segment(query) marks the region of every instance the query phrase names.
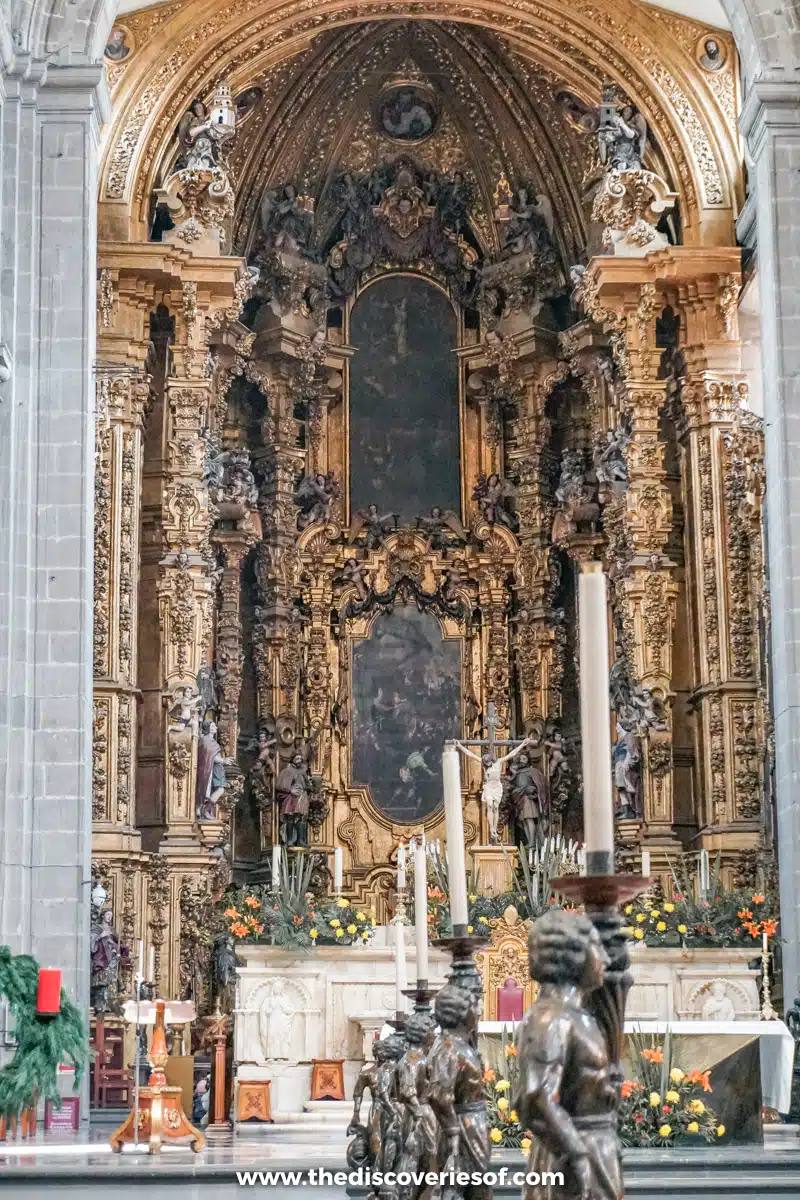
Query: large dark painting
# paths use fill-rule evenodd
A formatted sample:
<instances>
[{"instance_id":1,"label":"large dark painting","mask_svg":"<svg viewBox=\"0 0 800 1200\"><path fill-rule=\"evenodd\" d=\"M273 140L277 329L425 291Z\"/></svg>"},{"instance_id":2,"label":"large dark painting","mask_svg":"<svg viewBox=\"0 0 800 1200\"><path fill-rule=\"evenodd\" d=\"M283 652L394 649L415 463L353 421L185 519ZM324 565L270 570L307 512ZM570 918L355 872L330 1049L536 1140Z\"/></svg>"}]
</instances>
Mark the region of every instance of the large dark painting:
<instances>
[{"instance_id":1,"label":"large dark painting","mask_svg":"<svg viewBox=\"0 0 800 1200\"><path fill-rule=\"evenodd\" d=\"M445 739L460 736L461 643L458 639L444 640L437 619L408 605L376 618L369 638L356 643L353 653L353 784L368 785L375 804L393 821L413 824L429 814L442 801L441 756Z\"/></svg>"},{"instance_id":2,"label":"large dark painting","mask_svg":"<svg viewBox=\"0 0 800 1200\"><path fill-rule=\"evenodd\" d=\"M375 501L382 514L398 514L399 525L413 525L417 517L435 505L460 512L459 424L456 319L451 303L439 289L419 278L395 275L377 281L360 296L351 314L350 341L356 350L350 367L350 480L351 514Z\"/></svg>"}]
</instances>

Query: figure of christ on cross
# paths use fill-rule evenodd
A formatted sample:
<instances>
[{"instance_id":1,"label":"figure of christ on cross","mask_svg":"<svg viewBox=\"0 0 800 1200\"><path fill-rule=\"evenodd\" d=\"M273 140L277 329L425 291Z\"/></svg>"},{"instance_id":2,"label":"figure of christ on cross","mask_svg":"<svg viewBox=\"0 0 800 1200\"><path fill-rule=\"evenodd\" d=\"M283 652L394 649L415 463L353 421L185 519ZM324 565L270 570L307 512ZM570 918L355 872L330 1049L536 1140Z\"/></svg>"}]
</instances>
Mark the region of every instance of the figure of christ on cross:
<instances>
[{"instance_id":1,"label":"figure of christ on cross","mask_svg":"<svg viewBox=\"0 0 800 1200\"><path fill-rule=\"evenodd\" d=\"M520 753L534 739L528 738L521 740L497 740L494 733L501 723L493 703L489 702L485 725L488 736L484 739L472 739L463 743L456 740L455 745L467 756L481 763L484 771L481 797L487 811L491 842L499 843L498 821L503 792L502 766ZM513 748L505 754L496 758L496 749L509 746ZM471 746L486 748L483 754L476 754L467 748Z\"/></svg>"}]
</instances>

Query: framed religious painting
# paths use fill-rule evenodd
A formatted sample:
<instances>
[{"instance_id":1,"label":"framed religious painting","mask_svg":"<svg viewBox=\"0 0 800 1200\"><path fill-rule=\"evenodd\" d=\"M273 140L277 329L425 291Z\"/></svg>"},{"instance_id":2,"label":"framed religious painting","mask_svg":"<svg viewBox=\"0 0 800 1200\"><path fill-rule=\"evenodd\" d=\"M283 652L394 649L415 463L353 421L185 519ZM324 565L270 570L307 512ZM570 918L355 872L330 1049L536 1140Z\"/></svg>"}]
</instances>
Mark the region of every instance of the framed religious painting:
<instances>
[{"instance_id":1,"label":"framed religious painting","mask_svg":"<svg viewBox=\"0 0 800 1200\"><path fill-rule=\"evenodd\" d=\"M381 92L375 105L374 114L375 127L379 134L394 141L409 145L424 141L436 133L440 118L440 108L435 92L429 86L413 81L395 83Z\"/></svg>"}]
</instances>

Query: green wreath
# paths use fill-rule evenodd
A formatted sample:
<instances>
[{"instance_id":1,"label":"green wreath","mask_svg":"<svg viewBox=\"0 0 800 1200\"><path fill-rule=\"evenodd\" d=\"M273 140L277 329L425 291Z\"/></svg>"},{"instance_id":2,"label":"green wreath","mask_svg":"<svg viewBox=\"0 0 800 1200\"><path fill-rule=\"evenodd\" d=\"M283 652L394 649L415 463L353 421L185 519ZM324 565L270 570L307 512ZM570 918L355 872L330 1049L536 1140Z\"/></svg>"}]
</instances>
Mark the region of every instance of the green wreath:
<instances>
[{"instance_id":1,"label":"green wreath","mask_svg":"<svg viewBox=\"0 0 800 1200\"><path fill-rule=\"evenodd\" d=\"M86 1030L79 1010L62 988L59 1013L50 1017L39 1017L36 1012L39 966L35 959L27 955L13 955L7 946L0 946L0 995L7 998L14 1021L14 1038L17 1046L13 1059L0 1070L0 1118L18 1117L24 1110L33 1106L39 1098L52 1100L59 1108L61 1103L58 1091L58 1065L65 1063L74 1064L76 1086L80 1083L88 1058Z\"/></svg>"}]
</instances>

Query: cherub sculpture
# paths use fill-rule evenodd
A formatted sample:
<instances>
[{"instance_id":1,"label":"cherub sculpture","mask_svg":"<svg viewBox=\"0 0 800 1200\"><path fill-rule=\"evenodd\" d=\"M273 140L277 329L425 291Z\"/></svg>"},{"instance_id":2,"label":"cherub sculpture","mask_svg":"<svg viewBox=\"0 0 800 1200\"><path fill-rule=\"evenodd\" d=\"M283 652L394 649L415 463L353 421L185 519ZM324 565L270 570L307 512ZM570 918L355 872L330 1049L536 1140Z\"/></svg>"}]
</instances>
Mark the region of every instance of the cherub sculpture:
<instances>
[{"instance_id":1,"label":"cherub sculpture","mask_svg":"<svg viewBox=\"0 0 800 1200\"><path fill-rule=\"evenodd\" d=\"M370 503L367 507L357 511L351 523L348 533L348 544L353 545L361 534L365 534L367 550L378 549L383 543L386 534L397 528L399 514L391 513L381 514L376 503Z\"/></svg>"},{"instance_id":2,"label":"cherub sculpture","mask_svg":"<svg viewBox=\"0 0 800 1200\"><path fill-rule=\"evenodd\" d=\"M369 594L368 577L364 567L354 556L346 558L341 571L341 581L346 584L352 584L356 589L359 601L362 603L367 600Z\"/></svg>"},{"instance_id":3,"label":"cherub sculpture","mask_svg":"<svg viewBox=\"0 0 800 1200\"><path fill-rule=\"evenodd\" d=\"M298 528L302 530L314 524L327 524L330 519L330 511L332 503L339 496L340 488L331 471L326 474L319 473L304 476L297 487L294 497L295 502L301 510L298 516Z\"/></svg>"},{"instance_id":4,"label":"cherub sculpture","mask_svg":"<svg viewBox=\"0 0 800 1200\"><path fill-rule=\"evenodd\" d=\"M606 442L602 447L598 456L595 469L598 481L611 486L628 483L628 469L626 457L626 452L631 440L631 436L621 425L619 427L607 431Z\"/></svg>"},{"instance_id":5,"label":"cherub sculpture","mask_svg":"<svg viewBox=\"0 0 800 1200\"><path fill-rule=\"evenodd\" d=\"M428 516L421 515L416 518L417 527L424 531L427 537L426 551L434 551L441 552L445 558L449 548L466 542L467 535L461 520L453 510L443 510L438 506L433 506Z\"/></svg>"},{"instance_id":6,"label":"cherub sculpture","mask_svg":"<svg viewBox=\"0 0 800 1200\"><path fill-rule=\"evenodd\" d=\"M514 488L496 472L487 476L481 475L473 491L473 499L477 502L481 516L488 524L501 524L513 532L518 529L518 521L511 507L511 500L515 493Z\"/></svg>"},{"instance_id":7,"label":"cherub sculpture","mask_svg":"<svg viewBox=\"0 0 800 1200\"><path fill-rule=\"evenodd\" d=\"M204 704L203 696L192 686L184 686L177 689L173 694L173 700L169 714L172 724L172 731L179 732L185 730L197 734L200 720L200 711Z\"/></svg>"},{"instance_id":8,"label":"cherub sculpture","mask_svg":"<svg viewBox=\"0 0 800 1200\"><path fill-rule=\"evenodd\" d=\"M540 986L538 997L519 1025L516 1038L518 1074L512 1102L523 1128L529 1128L533 1134L528 1173L563 1172L564 1185L529 1184L522 1190L524 1200L619 1200L623 1191L616 1127L619 1086L616 1064L610 1061L606 1039L589 1005L590 996L603 985L610 962L596 928L588 917L554 909L534 921L529 933L530 975Z\"/></svg>"},{"instance_id":9,"label":"cherub sculpture","mask_svg":"<svg viewBox=\"0 0 800 1200\"><path fill-rule=\"evenodd\" d=\"M532 739L527 738L506 754L496 759L489 753L480 756L459 742L455 743L466 756L480 763L484 772L481 799L486 807L491 841L495 843L499 841L498 827L500 807L503 797L503 784L502 771L503 765L516 757L531 743Z\"/></svg>"}]
</instances>

